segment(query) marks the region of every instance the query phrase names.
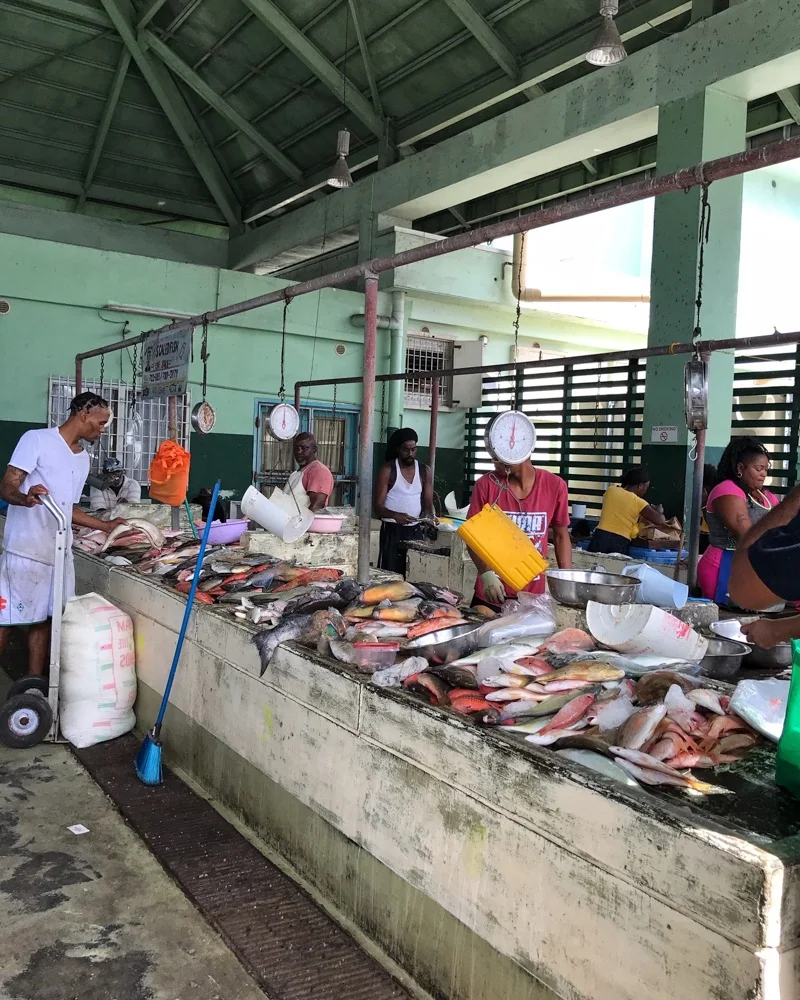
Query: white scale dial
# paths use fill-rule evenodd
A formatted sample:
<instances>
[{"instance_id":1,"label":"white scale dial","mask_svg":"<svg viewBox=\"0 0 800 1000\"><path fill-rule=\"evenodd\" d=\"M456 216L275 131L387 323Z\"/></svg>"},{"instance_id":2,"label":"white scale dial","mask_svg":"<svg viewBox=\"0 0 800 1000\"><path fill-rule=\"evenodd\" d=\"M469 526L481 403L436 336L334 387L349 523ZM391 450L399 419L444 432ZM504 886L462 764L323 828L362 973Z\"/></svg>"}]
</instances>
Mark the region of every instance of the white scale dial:
<instances>
[{"instance_id":1,"label":"white scale dial","mask_svg":"<svg viewBox=\"0 0 800 1000\"><path fill-rule=\"evenodd\" d=\"M500 413L494 416L486 428L485 437L486 449L494 460L506 465L517 465L529 459L535 448L536 440L536 432L534 424L524 413L512 410Z\"/></svg>"},{"instance_id":2,"label":"white scale dial","mask_svg":"<svg viewBox=\"0 0 800 1000\"><path fill-rule=\"evenodd\" d=\"M281 403L272 407L268 416L268 428L273 437L282 441L290 440L296 436L300 428L300 416L295 407L287 403Z\"/></svg>"}]
</instances>

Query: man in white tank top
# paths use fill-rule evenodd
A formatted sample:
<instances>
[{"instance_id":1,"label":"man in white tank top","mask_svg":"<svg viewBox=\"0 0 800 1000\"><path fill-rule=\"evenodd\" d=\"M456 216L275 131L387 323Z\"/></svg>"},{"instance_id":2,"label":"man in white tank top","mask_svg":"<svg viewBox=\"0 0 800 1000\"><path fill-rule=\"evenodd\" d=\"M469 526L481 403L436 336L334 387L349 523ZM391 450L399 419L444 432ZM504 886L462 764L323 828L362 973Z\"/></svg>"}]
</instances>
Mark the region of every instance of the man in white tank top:
<instances>
[{"instance_id":1,"label":"man in white tank top","mask_svg":"<svg viewBox=\"0 0 800 1000\"><path fill-rule=\"evenodd\" d=\"M419 523L420 517L433 519L433 483L429 467L420 465L416 459L418 437L414 429L404 428L393 433L387 446L386 461L378 471L374 502L376 514L382 521L378 567L405 575L406 559L406 542L423 538Z\"/></svg>"}]
</instances>

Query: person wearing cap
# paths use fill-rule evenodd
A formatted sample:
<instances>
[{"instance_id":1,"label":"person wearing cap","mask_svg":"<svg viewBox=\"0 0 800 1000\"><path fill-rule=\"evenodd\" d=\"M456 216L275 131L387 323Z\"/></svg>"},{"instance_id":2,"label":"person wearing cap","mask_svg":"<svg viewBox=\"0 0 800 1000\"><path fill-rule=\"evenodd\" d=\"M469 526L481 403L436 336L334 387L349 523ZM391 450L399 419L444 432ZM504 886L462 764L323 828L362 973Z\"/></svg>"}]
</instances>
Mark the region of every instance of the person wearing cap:
<instances>
[{"instance_id":1,"label":"person wearing cap","mask_svg":"<svg viewBox=\"0 0 800 1000\"><path fill-rule=\"evenodd\" d=\"M379 470L376 481L374 501L375 512L382 521L380 535L378 567L405 575L406 567L406 543L411 540L421 540L423 536L420 518L435 520L431 469L416 460L418 435L411 427L395 430L389 439L386 452L386 460Z\"/></svg>"},{"instance_id":2,"label":"person wearing cap","mask_svg":"<svg viewBox=\"0 0 800 1000\"><path fill-rule=\"evenodd\" d=\"M103 489L90 487L90 509L95 512L113 509L118 504L139 502L141 498L141 487L139 483L126 475L119 460L115 457L108 457L103 464Z\"/></svg>"}]
</instances>

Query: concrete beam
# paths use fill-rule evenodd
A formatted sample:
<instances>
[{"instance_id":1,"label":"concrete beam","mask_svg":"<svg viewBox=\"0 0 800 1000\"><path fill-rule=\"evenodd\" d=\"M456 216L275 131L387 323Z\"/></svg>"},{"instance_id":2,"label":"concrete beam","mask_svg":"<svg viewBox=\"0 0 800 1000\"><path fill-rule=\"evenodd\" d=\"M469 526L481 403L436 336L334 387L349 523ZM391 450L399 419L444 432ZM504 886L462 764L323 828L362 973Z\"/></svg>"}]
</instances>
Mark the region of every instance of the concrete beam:
<instances>
[{"instance_id":1,"label":"concrete beam","mask_svg":"<svg viewBox=\"0 0 800 1000\"><path fill-rule=\"evenodd\" d=\"M412 220L562 167L640 141L657 133L659 104L685 99L716 86L748 102L792 85L800 78L800 0L750 0L639 51L624 62L575 81L385 169L374 186L369 178L320 202L309 205L231 241L231 266L239 267L268 258L272 254L310 239L327 222L328 230L355 225L365 210L386 212Z\"/></svg>"},{"instance_id":2,"label":"concrete beam","mask_svg":"<svg viewBox=\"0 0 800 1000\"><path fill-rule=\"evenodd\" d=\"M445 0L447 5L455 15L470 32L489 55L503 70L506 75L516 82L519 72L519 61L499 35L469 0Z\"/></svg>"},{"instance_id":3,"label":"concrete beam","mask_svg":"<svg viewBox=\"0 0 800 1000\"><path fill-rule=\"evenodd\" d=\"M197 95L248 138L264 155L289 177L298 182L302 180L302 172L298 166L236 110L163 42L156 35L146 31L143 36L148 48L154 52L163 63L187 84Z\"/></svg>"},{"instance_id":4,"label":"concrete beam","mask_svg":"<svg viewBox=\"0 0 800 1000\"><path fill-rule=\"evenodd\" d=\"M182 95L164 67L143 50L134 32L132 7L129 0L101 0L103 6L167 117L228 224L235 229L240 229L241 210L236 196Z\"/></svg>"},{"instance_id":5,"label":"concrete beam","mask_svg":"<svg viewBox=\"0 0 800 1000\"><path fill-rule=\"evenodd\" d=\"M383 117L383 110L372 63L368 49L367 40L361 21L357 0L348 0L349 8L357 38L358 44L369 86L373 106L378 115Z\"/></svg>"},{"instance_id":6,"label":"concrete beam","mask_svg":"<svg viewBox=\"0 0 800 1000\"><path fill-rule=\"evenodd\" d=\"M800 125L800 103L798 100L798 88L788 88L778 91L778 97L796 124Z\"/></svg>"},{"instance_id":7,"label":"concrete beam","mask_svg":"<svg viewBox=\"0 0 800 1000\"><path fill-rule=\"evenodd\" d=\"M166 0L153 0L146 9L140 16L137 27L139 31L142 31L150 22L166 2Z\"/></svg>"},{"instance_id":8,"label":"concrete beam","mask_svg":"<svg viewBox=\"0 0 800 1000\"><path fill-rule=\"evenodd\" d=\"M380 117L354 85L346 80L335 66L297 27L271 0L241 0L245 5L294 55L302 61L339 100L343 100L349 109L379 138L383 133L383 125Z\"/></svg>"}]
</instances>

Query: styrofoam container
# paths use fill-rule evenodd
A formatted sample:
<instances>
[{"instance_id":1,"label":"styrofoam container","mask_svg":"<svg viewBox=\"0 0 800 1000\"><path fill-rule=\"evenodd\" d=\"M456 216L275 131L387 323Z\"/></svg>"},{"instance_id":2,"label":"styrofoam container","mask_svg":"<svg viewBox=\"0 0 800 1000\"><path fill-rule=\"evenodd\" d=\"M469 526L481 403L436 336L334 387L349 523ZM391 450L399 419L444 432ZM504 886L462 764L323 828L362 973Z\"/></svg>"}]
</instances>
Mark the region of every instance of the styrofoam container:
<instances>
[{"instance_id":1,"label":"styrofoam container","mask_svg":"<svg viewBox=\"0 0 800 1000\"><path fill-rule=\"evenodd\" d=\"M336 515L327 515L317 513L309 529L309 533L337 533L341 530L344 520L344 516Z\"/></svg>"},{"instance_id":2,"label":"styrofoam container","mask_svg":"<svg viewBox=\"0 0 800 1000\"><path fill-rule=\"evenodd\" d=\"M247 529L248 520L246 519L230 520L224 523L213 520L208 539L209 544L232 544L238 542L242 535ZM205 523L201 521L196 524L201 535L205 527Z\"/></svg>"},{"instance_id":3,"label":"styrofoam container","mask_svg":"<svg viewBox=\"0 0 800 1000\"><path fill-rule=\"evenodd\" d=\"M708 641L688 625L662 609L647 605L604 605L590 601L587 607L587 624L592 636L600 643L619 652L653 654L678 658L693 662L699 662L707 651Z\"/></svg>"},{"instance_id":4,"label":"styrofoam container","mask_svg":"<svg viewBox=\"0 0 800 1000\"><path fill-rule=\"evenodd\" d=\"M241 499L241 511L249 519L254 521L287 543L293 543L306 534L314 520L314 513L299 514L292 517L279 507L250 485Z\"/></svg>"}]
</instances>

